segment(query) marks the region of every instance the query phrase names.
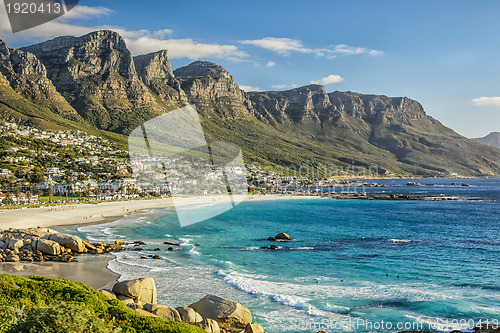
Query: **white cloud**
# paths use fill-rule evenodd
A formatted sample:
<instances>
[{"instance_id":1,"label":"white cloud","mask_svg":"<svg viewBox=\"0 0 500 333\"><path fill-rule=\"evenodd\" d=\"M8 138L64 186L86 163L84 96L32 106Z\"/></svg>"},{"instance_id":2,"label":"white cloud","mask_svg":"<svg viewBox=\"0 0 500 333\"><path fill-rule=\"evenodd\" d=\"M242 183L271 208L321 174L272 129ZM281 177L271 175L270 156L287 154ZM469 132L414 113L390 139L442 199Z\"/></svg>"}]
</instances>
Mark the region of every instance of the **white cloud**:
<instances>
[{"instance_id":1,"label":"white cloud","mask_svg":"<svg viewBox=\"0 0 500 333\"><path fill-rule=\"evenodd\" d=\"M478 98L472 99L472 102L476 105L480 106L491 105L499 105L500 107L500 97L482 97Z\"/></svg>"},{"instance_id":2,"label":"white cloud","mask_svg":"<svg viewBox=\"0 0 500 333\"><path fill-rule=\"evenodd\" d=\"M239 86L239 87L246 92L255 91L260 91L262 90L258 87L242 85Z\"/></svg>"},{"instance_id":3,"label":"white cloud","mask_svg":"<svg viewBox=\"0 0 500 333\"><path fill-rule=\"evenodd\" d=\"M202 43L189 39L167 39L166 37L171 35L173 31L169 29L163 29L155 31L151 31L143 29L137 30L129 30L122 27L112 26L85 26L68 23L73 19L87 19L109 15L115 11L101 6L96 7L78 6L66 14L55 20L48 22L37 27L16 33L12 33L6 12L4 6L0 6L0 37L9 43L32 44L63 35L69 35L80 36L98 30L107 29L115 31L121 35L125 40L131 52L135 55L158 51L158 50L167 49L171 58L187 58L195 60L205 57L223 58L235 61L248 57L248 54L242 51L235 45L224 45L218 44Z\"/></svg>"},{"instance_id":4,"label":"white cloud","mask_svg":"<svg viewBox=\"0 0 500 333\"><path fill-rule=\"evenodd\" d=\"M91 7L87 6L83 6L79 5L81 6L76 6L71 10L62 16L57 20L62 21L67 21L73 19L87 19L99 17L108 16L116 12L111 9L101 6Z\"/></svg>"},{"instance_id":5,"label":"white cloud","mask_svg":"<svg viewBox=\"0 0 500 333\"><path fill-rule=\"evenodd\" d=\"M301 40L287 38L265 37L266 38L255 40L244 40L240 41L241 44L252 45L284 55L289 55L293 52L308 53L312 53L319 57L325 57L328 59L333 59L340 55L348 56L366 54L374 56L378 56L383 54L383 51L375 50L362 47L355 47L344 44L339 44L324 48L306 48Z\"/></svg>"},{"instance_id":6,"label":"white cloud","mask_svg":"<svg viewBox=\"0 0 500 333\"><path fill-rule=\"evenodd\" d=\"M270 62L267 62L265 66L268 67L273 67L277 64L273 61L268 61Z\"/></svg>"},{"instance_id":7,"label":"white cloud","mask_svg":"<svg viewBox=\"0 0 500 333\"><path fill-rule=\"evenodd\" d=\"M378 50L369 50L368 53L369 54L373 56L377 56L385 54L383 53L385 52Z\"/></svg>"},{"instance_id":8,"label":"white cloud","mask_svg":"<svg viewBox=\"0 0 500 333\"><path fill-rule=\"evenodd\" d=\"M248 54L238 49L238 47L233 45L209 44L197 42L191 39L161 39L146 36L138 38L125 38L128 47L134 55L153 52L164 49L167 49L170 58L188 58L194 60L206 57L224 58L235 61L248 57Z\"/></svg>"},{"instance_id":9,"label":"white cloud","mask_svg":"<svg viewBox=\"0 0 500 333\"><path fill-rule=\"evenodd\" d=\"M293 83L289 84L280 84L272 85L272 88L280 90L285 89L290 89L297 88L298 86L297 84Z\"/></svg>"},{"instance_id":10,"label":"white cloud","mask_svg":"<svg viewBox=\"0 0 500 333\"><path fill-rule=\"evenodd\" d=\"M326 85L330 84L337 83L344 81L344 79L343 77L339 75L332 74L318 80L311 80L310 82L311 84Z\"/></svg>"},{"instance_id":11,"label":"white cloud","mask_svg":"<svg viewBox=\"0 0 500 333\"><path fill-rule=\"evenodd\" d=\"M304 48L302 41L288 38L283 38L268 37L258 40L244 40L240 41L241 44L252 45L273 51L284 55L288 55L292 52L296 52L309 53L314 51L312 49Z\"/></svg>"}]
</instances>

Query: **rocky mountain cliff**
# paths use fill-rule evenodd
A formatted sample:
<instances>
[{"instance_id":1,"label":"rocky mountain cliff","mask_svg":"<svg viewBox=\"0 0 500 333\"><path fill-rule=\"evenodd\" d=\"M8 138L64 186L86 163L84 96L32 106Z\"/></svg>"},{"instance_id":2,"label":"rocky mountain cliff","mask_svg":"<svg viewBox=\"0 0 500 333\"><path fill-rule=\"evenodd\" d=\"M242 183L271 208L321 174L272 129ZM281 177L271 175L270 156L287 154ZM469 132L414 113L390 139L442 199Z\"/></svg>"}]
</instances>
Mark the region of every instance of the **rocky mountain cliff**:
<instances>
[{"instance_id":1,"label":"rocky mountain cliff","mask_svg":"<svg viewBox=\"0 0 500 333\"><path fill-rule=\"evenodd\" d=\"M184 92L181 88L179 80L175 76L172 70L170 62L166 50L156 52L137 56L133 58L135 65L135 67L141 80L158 96L168 103L181 104L187 103L187 98Z\"/></svg>"},{"instance_id":2,"label":"rocky mountain cliff","mask_svg":"<svg viewBox=\"0 0 500 333\"><path fill-rule=\"evenodd\" d=\"M476 138L472 139L480 143L493 147L498 148L500 149L500 132L492 132L487 135L487 136L480 138Z\"/></svg>"},{"instance_id":3,"label":"rocky mountain cliff","mask_svg":"<svg viewBox=\"0 0 500 333\"><path fill-rule=\"evenodd\" d=\"M485 146L461 136L426 114L421 104L406 97L392 97L335 91L328 94L322 85L311 85L285 91L256 92L246 93L238 87L231 75L221 66L209 62L199 61L173 71L166 50L132 57L124 41L116 32L98 31L79 37L64 36L18 50L10 49L4 42L0 43L0 112L6 119L11 118L46 126L72 128L92 128L126 135L143 122L163 113L189 103L197 106L208 141L227 141L235 143L243 149L246 161L297 168L306 165L316 168L361 168L373 167L383 174L448 176L452 173L466 175L500 175L500 150Z\"/></svg>"},{"instance_id":4,"label":"rocky mountain cliff","mask_svg":"<svg viewBox=\"0 0 500 333\"><path fill-rule=\"evenodd\" d=\"M53 83L57 89L84 119L95 127L111 131L127 133L145 120L165 112L165 107L158 98L143 82L139 77L131 54L121 36L115 32L104 30L90 33L81 37L63 36L38 44L21 49L30 52L44 64L47 70L47 76ZM142 73L147 72L143 66Z\"/></svg>"},{"instance_id":5,"label":"rocky mountain cliff","mask_svg":"<svg viewBox=\"0 0 500 333\"><path fill-rule=\"evenodd\" d=\"M197 61L187 66L177 69L173 72L178 81L181 83L181 87L188 97L189 102L196 105L200 113L207 116L214 115L221 117L223 119L254 119L254 109L247 95L235 82L233 77L222 67L213 63L201 61Z\"/></svg>"},{"instance_id":6,"label":"rocky mountain cliff","mask_svg":"<svg viewBox=\"0 0 500 333\"><path fill-rule=\"evenodd\" d=\"M4 83L9 86L17 93L28 98L33 102L47 107L53 112L73 120L82 120L74 109L57 91L54 85L47 77L47 71L44 65L33 54L19 50L12 49L4 42L0 40L0 73L4 79Z\"/></svg>"}]
</instances>

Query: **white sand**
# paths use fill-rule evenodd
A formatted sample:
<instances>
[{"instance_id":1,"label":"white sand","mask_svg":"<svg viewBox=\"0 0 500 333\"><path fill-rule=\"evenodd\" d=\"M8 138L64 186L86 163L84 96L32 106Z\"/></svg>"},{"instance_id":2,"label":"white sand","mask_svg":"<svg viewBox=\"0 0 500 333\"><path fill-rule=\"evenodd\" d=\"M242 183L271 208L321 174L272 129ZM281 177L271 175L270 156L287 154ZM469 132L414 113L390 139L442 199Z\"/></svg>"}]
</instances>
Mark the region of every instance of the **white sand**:
<instances>
[{"instance_id":1,"label":"white sand","mask_svg":"<svg viewBox=\"0 0 500 333\"><path fill-rule=\"evenodd\" d=\"M17 228L42 227L48 227L58 225L67 225L93 223L114 219L148 209L173 207L173 201L170 197L165 199L135 200L115 202L108 202L96 204L86 204L70 205L22 209L0 210L0 229ZM176 206L201 205L213 204L226 202L229 196L208 196L204 197L176 198ZM247 196L246 201L280 200L303 199L317 199L320 197L308 196L272 195L259 195L257 196Z\"/></svg>"}]
</instances>

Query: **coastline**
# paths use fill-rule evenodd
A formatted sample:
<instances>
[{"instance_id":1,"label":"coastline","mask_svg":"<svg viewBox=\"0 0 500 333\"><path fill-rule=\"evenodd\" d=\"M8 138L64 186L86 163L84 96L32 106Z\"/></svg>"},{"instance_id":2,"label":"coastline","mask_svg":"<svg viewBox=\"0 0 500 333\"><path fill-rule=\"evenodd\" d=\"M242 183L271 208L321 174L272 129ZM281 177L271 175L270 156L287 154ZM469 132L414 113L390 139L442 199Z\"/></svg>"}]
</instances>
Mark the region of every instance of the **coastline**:
<instances>
[{"instance_id":1,"label":"coastline","mask_svg":"<svg viewBox=\"0 0 500 333\"><path fill-rule=\"evenodd\" d=\"M140 200L101 203L97 204L83 204L68 206L46 207L23 209L0 210L0 229L41 227L54 228L64 233L61 229L75 230L82 226L109 223L116 221L125 216L135 214L148 209L170 208L174 207L172 197L162 199ZM108 268L108 264L115 256L102 254L89 257L90 259L83 262L62 263L56 262L30 263L26 262L8 263L0 263L0 274L10 274L22 276L43 276L53 278L67 279L77 282L82 282L98 290L112 287L121 276ZM221 197L176 198L176 206L182 206L215 204L227 202L227 196ZM325 199L317 196L287 195L253 195L247 197L245 201L304 200L311 199Z\"/></svg>"},{"instance_id":2,"label":"coastline","mask_svg":"<svg viewBox=\"0 0 500 333\"><path fill-rule=\"evenodd\" d=\"M94 204L86 204L55 206L22 209L0 210L0 229L17 228L47 227L69 225L81 225L102 222L111 222L127 215L133 214L146 209L169 208L174 207L173 198L164 198L160 199L119 201L117 202L106 202ZM176 198L176 206L182 206L216 204L227 202L227 196L209 196L205 197L196 197ZM245 201L289 200L296 199L319 199L319 197L312 196L276 195L255 195L247 197Z\"/></svg>"}]
</instances>

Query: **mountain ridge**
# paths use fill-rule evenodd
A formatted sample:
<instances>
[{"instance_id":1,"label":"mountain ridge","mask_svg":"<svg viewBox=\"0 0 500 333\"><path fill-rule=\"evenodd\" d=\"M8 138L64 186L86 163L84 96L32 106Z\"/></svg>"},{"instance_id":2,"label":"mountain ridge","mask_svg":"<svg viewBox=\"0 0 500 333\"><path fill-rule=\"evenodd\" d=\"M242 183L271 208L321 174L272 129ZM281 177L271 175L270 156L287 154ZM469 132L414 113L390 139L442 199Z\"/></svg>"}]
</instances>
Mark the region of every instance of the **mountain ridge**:
<instances>
[{"instance_id":1,"label":"mountain ridge","mask_svg":"<svg viewBox=\"0 0 500 333\"><path fill-rule=\"evenodd\" d=\"M328 93L323 85L310 85L283 91L245 92L237 85L230 73L221 66L210 62L200 61L172 70L167 51L163 50L133 57L122 38L116 32L101 30L79 37L64 36L16 50L0 45L0 83L9 94L29 103L39 103L32 113L40 113L42 118L61 117L78 125L125 135L144 122L156 116L187 104L196 104L208 141L230 141L241 146L246 161L293 168L309 164L316 168L346 168L353 165L358 171L373 165L379 169L379 174L437 176L446 176L451 174L472 175L500 175L500 158L497 149L485 146L463 137L426 114L421 104L409 98L336 91ZM27 85L29 75L22 68L31 68L39 78L34 87L24 90L19 87ZM50 92L53 100L39 102L44 95L38 92L46 85L45 91ZM12 57L16 53L22 54L21 66L13 66ZM19 116L23 109L10 107L3 113ZM63 106L61 111L56 108L56 100Z\"/></svg>"},{"instance_id":2,"label":"mountain ridge","mask_svg":"<svg viewBox=\"0 0 500 333\"><path fill-rule=\"evenodd\" d=\"M480 143L496 148L500 149L500 132L490 132L489 134L484 137L478 138L474 138L471 140L474 140Z\"/></svg>"}]
</instances>

